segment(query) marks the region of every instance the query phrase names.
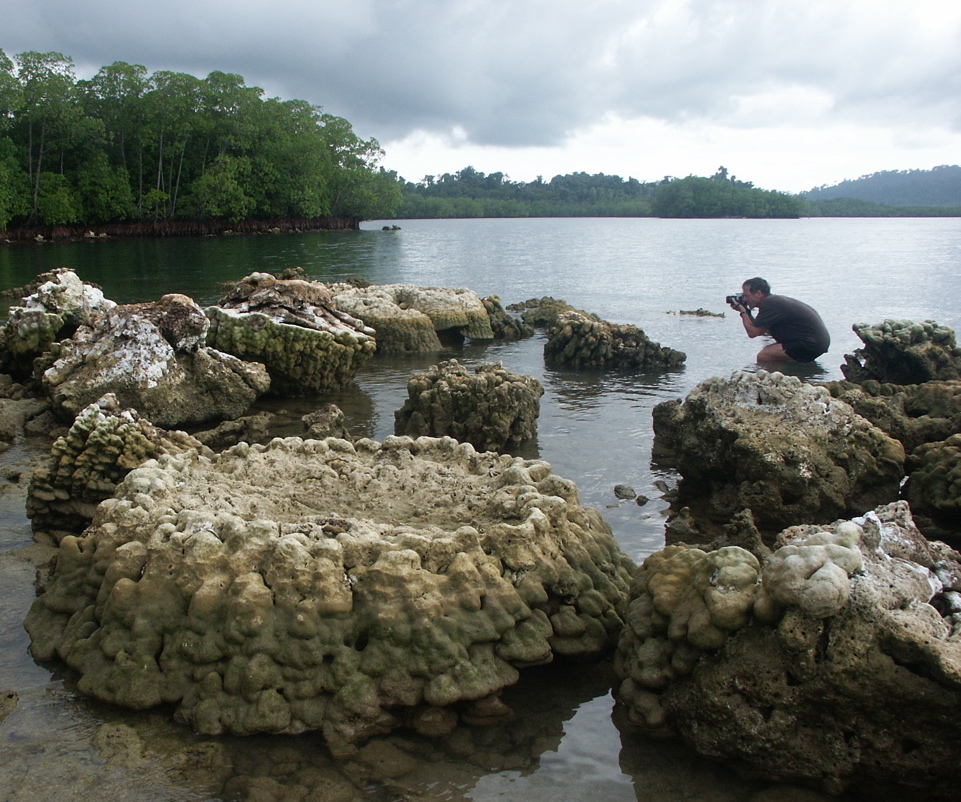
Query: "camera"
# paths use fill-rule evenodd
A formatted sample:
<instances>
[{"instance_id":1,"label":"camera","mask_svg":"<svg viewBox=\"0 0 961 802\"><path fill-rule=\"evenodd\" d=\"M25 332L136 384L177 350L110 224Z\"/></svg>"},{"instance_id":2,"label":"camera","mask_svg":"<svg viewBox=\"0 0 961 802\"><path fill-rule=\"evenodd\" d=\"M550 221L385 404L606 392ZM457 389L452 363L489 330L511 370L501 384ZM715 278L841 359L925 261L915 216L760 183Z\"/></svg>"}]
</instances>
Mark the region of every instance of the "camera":
<instances>
[{"instance_id":1,"label":"camera","mask_svg":"<svg viewBox=\"0 0 961 802\"><path fill-rule=\"evenodd\" d=\"M726 296L726 303L729 305L743 305L744 300L743 293L738 293L738 294Z\"/></svg>"}]
</instances>

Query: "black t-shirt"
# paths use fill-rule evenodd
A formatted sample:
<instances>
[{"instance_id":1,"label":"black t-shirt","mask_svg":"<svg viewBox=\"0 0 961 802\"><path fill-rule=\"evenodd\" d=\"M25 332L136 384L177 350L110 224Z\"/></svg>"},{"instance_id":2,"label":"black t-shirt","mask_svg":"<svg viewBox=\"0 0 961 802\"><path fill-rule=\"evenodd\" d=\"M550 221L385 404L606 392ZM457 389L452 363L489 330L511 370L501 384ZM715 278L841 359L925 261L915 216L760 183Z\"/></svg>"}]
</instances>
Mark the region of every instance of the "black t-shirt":
<instances>
[{"instance_id":1,"label":"black t-shirt","mask_svg":"<svg viewBox=\"0 0 961 802\"><path fill-rule=\"evenodd\" d=\"M800 361L811 361L827 351L830 345L830 336L819 314L809 305L787 296L770 295L765 298L754 320L755 325L766 330L775 340L783 345L785 350L791 357Z\"/></svg>"}]
</instances>

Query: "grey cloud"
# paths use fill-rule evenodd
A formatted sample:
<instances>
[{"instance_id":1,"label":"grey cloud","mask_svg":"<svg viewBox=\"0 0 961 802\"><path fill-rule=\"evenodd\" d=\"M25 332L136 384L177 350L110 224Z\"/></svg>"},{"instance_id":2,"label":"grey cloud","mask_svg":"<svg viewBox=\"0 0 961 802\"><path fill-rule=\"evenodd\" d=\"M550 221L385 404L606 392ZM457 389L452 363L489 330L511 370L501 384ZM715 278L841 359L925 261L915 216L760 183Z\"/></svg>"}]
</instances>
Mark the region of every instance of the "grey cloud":
<instances>
[{"instance_id":1,"label":"grey cloud","mask_svg":"<svg viewBox=\"0 0 961 802\"><path fill-rule=\"evenodd\" d=\"M673 121L695 118L723 121L739 95L804 85L830 95L834 114L881 123L910 113L937 125L961 120L958 37L913 27L876 11L885 6L814 0L804 3L772 3L767 0L594 0L515 0L509 3L474 0L362 0L352 3L310 0L236 3L223 0L172 0L162 5L115 0L65 4L60 0L8 0L0 46L10 55L23 50L60 50L89 71L118 60L203 75L212 70L235 72L272 95L305 99L350 120L361 135L390 141L418 128L445 133L459 127L474 144L551 145L611 112L626 117L645 115Z\"/></svg>"}]
</instances>

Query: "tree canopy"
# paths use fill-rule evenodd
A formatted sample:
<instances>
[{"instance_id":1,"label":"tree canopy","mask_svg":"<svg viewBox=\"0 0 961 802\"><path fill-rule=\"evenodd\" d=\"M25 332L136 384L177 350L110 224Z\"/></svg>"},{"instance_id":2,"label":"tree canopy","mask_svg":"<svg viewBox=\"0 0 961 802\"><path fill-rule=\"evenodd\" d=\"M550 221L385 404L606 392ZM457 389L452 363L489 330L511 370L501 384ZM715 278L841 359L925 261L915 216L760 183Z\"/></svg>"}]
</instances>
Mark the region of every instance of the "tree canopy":
<instances>
[{"instance_id":1,"label":"tree canopy","mask_svg":"<svg viewBox=\"0 0 961 802\"><path fill-rule=\"evenodd\" d=\"M540 177L531 183L513 182L501 172L486 175L471 167L437 177L430 174L417 183L407 182L397 217L617 216L700 217L799 217L804 204L793 195L754 188L751 183L736 180L723 165L711 179L692 176L682 179L667 177L658 182L643 182L614 175L579 173L555 176L547 183Z\"/></svg>"},{"instance_id":2,"label":"tree canopy","mask_svg":"<svg viewBox=\"0 0 961 802\"><path fill-rule=\"evenodd\" d=\"M91 225L111 222L140 221L344 218L355 221L391 216L401 196L397 175L378 166L383 153L376 140L358 138L349 122L304 101L266 98L260 88L247 86L241 76L217 71L203 78L171 71L148 73L146 67L119 62L103 67L90 80L77 80L72 59L58 52L24 52L10 59L0 49L0 230L21 226Z\"/></svg>"}]
</instances>

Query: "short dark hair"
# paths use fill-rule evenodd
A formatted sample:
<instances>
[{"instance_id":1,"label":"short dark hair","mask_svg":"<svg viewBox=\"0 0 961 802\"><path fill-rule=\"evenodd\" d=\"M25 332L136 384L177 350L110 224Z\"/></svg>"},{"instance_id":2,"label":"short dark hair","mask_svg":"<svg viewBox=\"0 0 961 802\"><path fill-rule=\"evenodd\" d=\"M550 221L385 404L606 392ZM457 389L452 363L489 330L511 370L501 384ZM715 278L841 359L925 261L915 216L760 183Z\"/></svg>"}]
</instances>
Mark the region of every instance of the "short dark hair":
<instances>
[{"instance_id":1,"label":"short dark hair","mask_svg":"<svg viewBox=\"0 0 961 802\"><path fill-rule=\"evenodd\" d=\"M769 295L771 291L769 283L761 277L754 277L743 282L742 286L745 286L749 288L751 292L758 293L765 295Z\"/></svg>"}]
</instances>

